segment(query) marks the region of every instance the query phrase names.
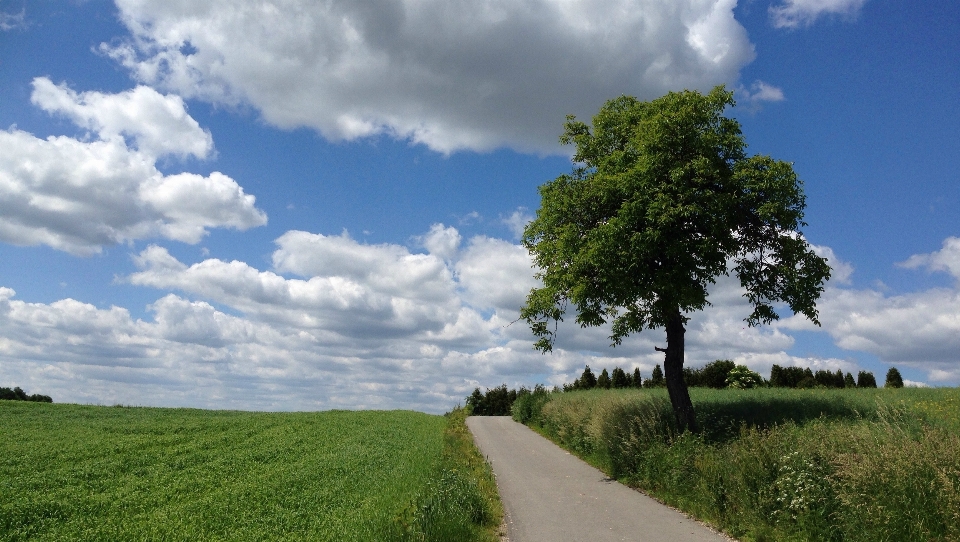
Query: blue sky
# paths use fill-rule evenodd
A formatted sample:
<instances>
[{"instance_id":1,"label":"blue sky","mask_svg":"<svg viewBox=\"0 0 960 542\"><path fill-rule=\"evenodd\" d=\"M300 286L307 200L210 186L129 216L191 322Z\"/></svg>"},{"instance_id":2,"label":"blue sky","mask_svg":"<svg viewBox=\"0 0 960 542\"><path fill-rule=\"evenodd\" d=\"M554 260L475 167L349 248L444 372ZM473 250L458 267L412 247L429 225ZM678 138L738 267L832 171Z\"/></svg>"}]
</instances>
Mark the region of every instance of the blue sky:
<instances>
[{"instance_id":1,"label":"blue sky","mask_svg":"<svg viewBox=\"0 0 960 542\"><path fill-rule=\"evenodd\" d=\"M286 2L233 1L177 4L158 0L65 2L0 0L0 383L68 402L255 409L404 408L441 412L461 401L475 387L569 382L584 366L652 370L664 333L645 331L610 349L607 330L564 326L554 355L535 353L528 329L513 320L534 280L517 232L538 208L537 186L570 170L569 150L556 143L566 113L588 120L604 101L625 93L651 100L671 90L731 87L750 151L793 162L807 193L806 236L836 269L819 305L822 329L791 316L770 327L744 328L746 308L737 285L721 279L710 295L714 305L687 325L687 365L728 357L766 374L773 363L883 374L893 364L914 384L960 384L960 49L960 4L879 0L543 0L464 3L442 1Z\"/></svg>"}]
</instances>

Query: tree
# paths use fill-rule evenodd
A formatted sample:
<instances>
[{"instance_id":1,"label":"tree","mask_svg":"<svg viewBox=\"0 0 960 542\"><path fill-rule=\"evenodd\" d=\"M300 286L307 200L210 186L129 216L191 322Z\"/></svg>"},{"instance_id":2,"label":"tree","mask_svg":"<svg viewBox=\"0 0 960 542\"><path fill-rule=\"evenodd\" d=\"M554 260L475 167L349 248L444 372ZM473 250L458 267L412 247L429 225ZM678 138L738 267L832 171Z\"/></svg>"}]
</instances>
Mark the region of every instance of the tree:
<instances>
[{"instance_id":1,"label":"tree","mask_svg":"<svg viewBox=\"0 0 960 542\"><path fill-rule=\"evenodd\" d=\"M902 388L904 385L902 377L899 371L895 367L891 367L888 371L886 376L885 385L886 388Z\"/></svg>"},{"instance_id":2,"label":"tree","mask_svg":"<svg viewBox=\"0 0 960 542\"><path fill-rule=\"evenodd\" d=\"M633 374L632 383L635 388L642 388L643 381L640 372L639 367L636 367Z\"/></svg>"},{"instance_id":3,"label":"tree","mask_svg":"<svg viewBox=\"0 0 960 542\"><path fill-rule=\"evenodd\" d=\"M597 380L595 376L588 365L586 365L584 371L579 379L580 383L581 389L590 389L594 388L597 384Z\"/></svg>"},{"instance_id":4,"label":"tree","mask_svg":"<svg viewBox=\"0 0 960 542\"><path fill-rule=\"evenodd\" d=\"M646 383L646 387L663 387L665 384L664 374L659 364L656 364L652 372L651 377Z\"/></svg>"},{"instance_id":5,"label":"tree","mask_svg":"<svg viewBox=\"0 0 960 542\"><path fill-rule=\"evenodd\" d=\"M624 370L619 367L615 367L612 372L611 377L611 381L612 387L616 389L627 388L631 386L630 376L626 374Z\"/></svg>"},{"instance_id":6,"label":"tree","mask_svg":"<svg viewBox=\"0 0 960 542\"><path fill-rule=\"evenodd\" d=\"M608 372L605 367L597 379L597 387L603 389L610 389L612 384L611 379Z\"/></svg>"},{"instance_id":7,"label":"tree","mask_svg":"<svg viewBox=\"0 0 960 542\"><path fill-rule=\"evenodd\" d=\"M857 379L857 388L877 388L877 385L875 377L872 372L864 371L859 371Z\"/></svg>"},{"instance_id":8,"label":"tree","mask_svg":"<svg viewBox=\"0 0 960 542\"><path fill-rule=\"evenodd\" d=\"M708 287L721 275L735 274L754 310L744 319L751 327L779 319L773 305L782 302L819 325L815 304L831 271L825 260L814 253L800 233L805 202L800 182L789 163L762 156L748 156L738 121L722 116L726 108L734 105L733 94L718 86L706 95L691 91L672 93L648 103L624 96L608 101L593 118L592 127L568 115L560 142L575 145L573 171L539 187L542 202L535 219L526 226L522 242L531 253L543 286L530 291L520 315L538 338L535 347L544 352L552 351L559 323L570 305L576 309L576 322L584 327L612 324L610 339L614 347L634 331L665 328L666 348L655 347L664 354L667 386L678 427L696 430L694 410L682 376L686 314L708 306Z\"/></svg>"},{"instance_id":9,"label":"tree","mask_svg":"<svg viewBox=\"0 0 960 542\"><path fill-rule=\"evenodd\" d=\"M844 387L847 388L854 388L856 387L856 383L851 373L849 372L848 371L844 377Z\"/></svg>"}]
</instances>

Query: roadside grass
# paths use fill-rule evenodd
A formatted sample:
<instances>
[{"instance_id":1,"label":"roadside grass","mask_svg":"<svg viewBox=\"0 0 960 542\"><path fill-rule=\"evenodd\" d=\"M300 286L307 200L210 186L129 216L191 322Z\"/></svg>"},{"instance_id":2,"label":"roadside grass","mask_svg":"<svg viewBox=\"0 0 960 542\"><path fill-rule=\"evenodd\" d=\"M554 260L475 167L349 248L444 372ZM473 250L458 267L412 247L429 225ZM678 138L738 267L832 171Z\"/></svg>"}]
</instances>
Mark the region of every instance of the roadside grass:
<instances>
[{"instance_id":1,"label":"roadside grass","mask_svg":"<svg viewBox=\"0 0 960 542\"><path fill-rule=\"evenodd\" d=\"M451 458L458 415L444 417L404 411L336 411L313 413L264 413L128 407L106 407L0 401L0 540L348 540L353 541L408 540L489 540L496 527L483 524L499 522L499 503L486 500L482 492L486 479L475 480L476 471Z\"/></svg>"},{"instance_id":2,"label":"roadside grass","mask_svg":"<svg viewBox=\"0 0 960 542\"><path fill-rule=\"evenodd\" d=\"M677 434L666 390L597 390L551 394L526 417L533 427L614 477L718 527L744 541L819 540L854 541L896 540L901 541L960 540L960 389L795 390L785 389L714 390L690 389L701 427L701 434ZM516 406L518 418L524 405Z\"/></svg>"}]
</instances>

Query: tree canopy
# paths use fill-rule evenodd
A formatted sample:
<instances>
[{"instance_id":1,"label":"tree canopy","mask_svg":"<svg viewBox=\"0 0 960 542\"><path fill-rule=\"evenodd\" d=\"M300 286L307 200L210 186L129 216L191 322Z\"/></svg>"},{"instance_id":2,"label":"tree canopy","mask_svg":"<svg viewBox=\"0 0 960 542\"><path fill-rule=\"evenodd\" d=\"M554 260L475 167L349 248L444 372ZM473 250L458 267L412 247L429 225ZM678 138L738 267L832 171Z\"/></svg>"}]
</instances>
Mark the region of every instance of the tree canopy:
<instances>
[{"instance_id":1,"label":"tree canopy","mask_svg":"<svg viewBox=\"0 0 960 542\"><path fill-rule=\"evenodd\" d=\"M675 92L646 103L625 95L605 103L590 126L568 115L561 143L575 145L573 171L539 187L541 205L534 220L527 225L521 242L531 252L543 286L530 291L521 313L538 339L534 346L545 353L553 348L557 328L570 304L576 311L576 322L585 327L611 323L611 343L618 346L626 336L644 329L666 328L665 366L667 385L681 427L695 428L692 406L682 378L684 324L688 314L708 306L708 288L719 276L732 273L737 277L753 310L744 318L751 327L778 319L775 304L783 303L818 324L816 302L831 271L825 260L814 253L800 232L805 204L802 186L790 163L760 155L748 156L739 123L723 114L734 102L732 93L720 86L705 95L694 91Z\"/></svg>"}]
</instances>

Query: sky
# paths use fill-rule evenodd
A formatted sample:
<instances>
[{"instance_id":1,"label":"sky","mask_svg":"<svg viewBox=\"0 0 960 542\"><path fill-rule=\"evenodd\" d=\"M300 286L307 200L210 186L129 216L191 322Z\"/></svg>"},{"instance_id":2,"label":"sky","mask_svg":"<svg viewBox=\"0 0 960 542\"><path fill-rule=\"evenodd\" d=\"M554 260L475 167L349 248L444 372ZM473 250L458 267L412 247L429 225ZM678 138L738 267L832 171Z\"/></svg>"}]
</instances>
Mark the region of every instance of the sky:
<instances>
[{"instance_id":1,"label":"sky","mask_svg":"<svg viewBox=\"0 0 960 542\"><path fill-rule=\"evenodd\" d=\"M722 276L711 289L709 309L688 315L686 367L729 358L767 376L773 364L876 374L879 381L895 365L910 385L957 386L960 380L960 3L922 0L490 0L466 3L443 0L213 0L199 3L158 0L0 0L0 385L52 396L58 402L254 410L409 409L441 413L461 403L474 388L570 383L588 363L594 370L638 367L645 376L662 360L663 330L644 330L612 348L608 329L562 324L554 353L542 355L517 311L537 279L519 235L539 206L537 187L571 170L571 149L558 142L566 114L588 121L605 101L626 94L648 101L674 90L708 91L720 83L734 91L738 105L727 112L741 123L749 152L790 161L804 183L807 206L803 234L834 269L818 304L820 328L782 308L779 322L750 329L743 321L750 311L737 282Z\"/></svg>"}]
</instances>

